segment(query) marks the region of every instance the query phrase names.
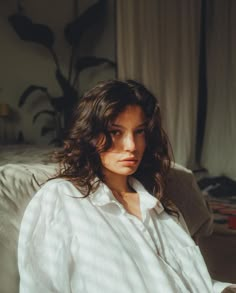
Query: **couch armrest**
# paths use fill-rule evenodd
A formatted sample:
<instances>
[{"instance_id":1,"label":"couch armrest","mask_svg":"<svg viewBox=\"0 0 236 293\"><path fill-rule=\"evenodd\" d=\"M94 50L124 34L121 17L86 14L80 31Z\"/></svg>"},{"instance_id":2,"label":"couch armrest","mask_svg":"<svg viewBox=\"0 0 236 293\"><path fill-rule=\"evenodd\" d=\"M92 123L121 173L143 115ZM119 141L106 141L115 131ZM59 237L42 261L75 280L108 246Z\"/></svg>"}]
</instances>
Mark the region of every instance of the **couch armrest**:
<instances>
[{"instance_id":1,"label":"couch armrest","mask_svg":"<svg viewBox=\"0 0 236 293\"><path fill-rule=\"evenodd\" d=\"M171 169L167 182L166 193L169 198L173 201L182 214L192 237L196 240L202 236L206 236L210 235L213 231L213 216L201 191L198 186L195 178L191 170L185 168L177 164L174 164Z\"/></svg>"}]
</instances>

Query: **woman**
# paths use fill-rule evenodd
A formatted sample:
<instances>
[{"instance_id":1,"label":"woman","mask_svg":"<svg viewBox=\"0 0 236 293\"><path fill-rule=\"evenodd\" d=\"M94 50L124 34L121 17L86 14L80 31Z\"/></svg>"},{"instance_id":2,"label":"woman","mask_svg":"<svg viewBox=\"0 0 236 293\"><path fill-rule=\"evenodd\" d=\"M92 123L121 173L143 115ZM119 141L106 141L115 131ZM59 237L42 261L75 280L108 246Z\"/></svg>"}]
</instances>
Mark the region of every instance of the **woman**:
<instances>
[{"instance_id":1,"label":"woman","mask_svg":"<svg viewBox=\"0 0 236 293\"><path fill-rule=\"evenodd\" d=\"M165 196L165 181L170 165L168 140L162 128L159 105L155 97L142 85L134 81L120 81L115 80L101 83L84 95L75 111L71 126L68 132L63 151L57 155L60 165L59 175L46 183L34 197L26 210L21 227L18 249L21 293L56 292L65 293L69 292L84 293L114 293L195 292L220 292L230 284L212 281L198 248L188 234L181 216L177 210Z\"/></svg>"}]
</instances>

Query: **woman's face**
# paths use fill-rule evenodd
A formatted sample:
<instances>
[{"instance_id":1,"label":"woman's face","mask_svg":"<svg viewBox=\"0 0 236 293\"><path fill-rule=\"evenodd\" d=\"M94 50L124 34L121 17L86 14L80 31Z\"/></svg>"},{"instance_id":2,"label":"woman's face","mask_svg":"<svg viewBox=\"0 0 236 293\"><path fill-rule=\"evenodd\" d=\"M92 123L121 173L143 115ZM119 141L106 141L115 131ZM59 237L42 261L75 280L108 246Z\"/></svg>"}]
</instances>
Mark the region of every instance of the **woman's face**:
<instances>
[{"instance_id":1,"label":"woman's face","mask_svg":"<svg viewBox=\"0 0 236 293\"><path fill-rule=\"evenodd\" d=\"M137 105L131 105L126 107L124 111L119 114L116 119L112 122L110 127L108 130L111 136L113 142L111 148L106 151L101 153L100 156L101 162L102 162L104 175L114 174L126 176L133 174L137 169L142 159L146 146L145 132L146 118L144 113L141 107Z\"/></svg>"}]
</instances>

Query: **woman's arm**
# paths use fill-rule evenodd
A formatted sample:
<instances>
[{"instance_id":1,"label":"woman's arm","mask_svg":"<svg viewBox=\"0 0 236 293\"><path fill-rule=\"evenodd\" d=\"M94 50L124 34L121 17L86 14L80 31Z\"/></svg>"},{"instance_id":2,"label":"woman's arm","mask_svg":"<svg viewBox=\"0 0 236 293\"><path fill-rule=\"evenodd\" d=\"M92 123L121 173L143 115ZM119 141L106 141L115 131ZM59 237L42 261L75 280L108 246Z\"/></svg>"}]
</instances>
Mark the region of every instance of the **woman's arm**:
<instances>
[{"instance_id":1,"label":"woman's arm","mask_svg":"<svg viewBox=\"0 0 236 293\"><path fill-rule=\"evenodd\" d=\"M69 251L68 225L63 206L60 200L58 188L56 184L51 184L48 188L47 183L34 197L26 209L22 222L20 232L18 248L18 263L20 278L20 293L60 293L70 293L68 269L70 260Z\"/></svg>"}]
</instances>

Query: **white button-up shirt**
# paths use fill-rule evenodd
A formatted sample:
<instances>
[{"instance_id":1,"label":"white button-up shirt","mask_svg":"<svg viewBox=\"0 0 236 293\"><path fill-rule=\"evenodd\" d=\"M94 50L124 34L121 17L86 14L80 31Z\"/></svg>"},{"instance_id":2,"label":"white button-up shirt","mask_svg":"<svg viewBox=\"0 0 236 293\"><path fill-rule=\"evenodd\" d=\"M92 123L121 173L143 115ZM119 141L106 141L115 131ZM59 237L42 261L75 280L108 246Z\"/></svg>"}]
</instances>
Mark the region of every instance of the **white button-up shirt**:
<instances>
[{"instance_id":1,"label":"white button-up shirt","mask_svg":"<svg viewBox=\"0 0 236 293\"><path fill-rule=\"evenodd\" d=\"M140 293L182 293L187 292L196 293L220 292L229 284L212 281L207 270L205 263L199 249L187 232L176 218L167 214L159 201L145 190L141 183L130 177L130 184L139 195L142 220L127 213L123 206L116 200L111 191L106 185L101 183L96 192L85 198L81 198L81 194L73 184L63 179L55 179L46 183L32 199L25 212L21 226L18 249L18 261L20 276L20 293Z\"/></svg>"}]
</instances>

